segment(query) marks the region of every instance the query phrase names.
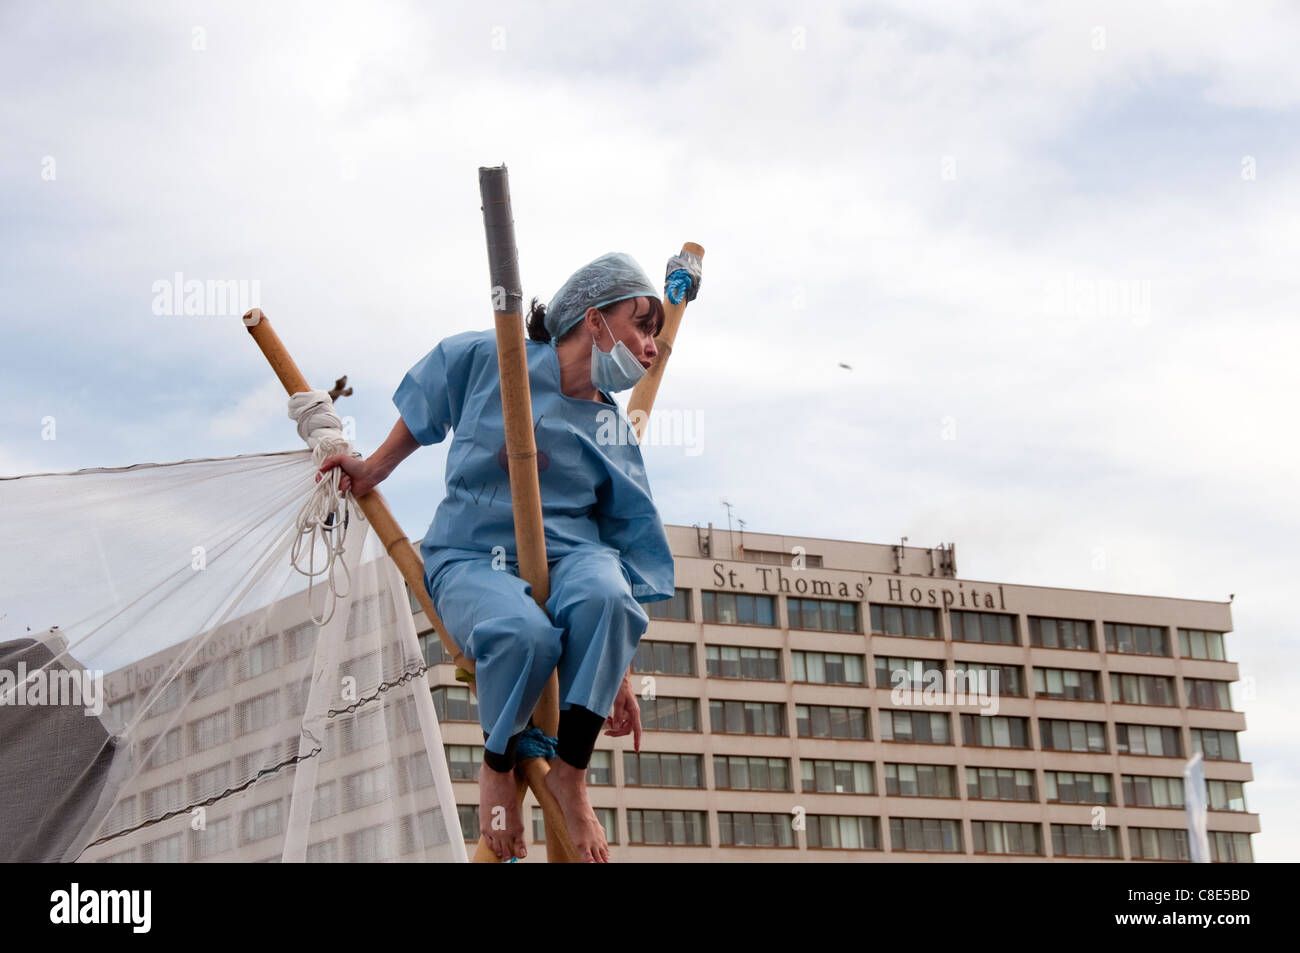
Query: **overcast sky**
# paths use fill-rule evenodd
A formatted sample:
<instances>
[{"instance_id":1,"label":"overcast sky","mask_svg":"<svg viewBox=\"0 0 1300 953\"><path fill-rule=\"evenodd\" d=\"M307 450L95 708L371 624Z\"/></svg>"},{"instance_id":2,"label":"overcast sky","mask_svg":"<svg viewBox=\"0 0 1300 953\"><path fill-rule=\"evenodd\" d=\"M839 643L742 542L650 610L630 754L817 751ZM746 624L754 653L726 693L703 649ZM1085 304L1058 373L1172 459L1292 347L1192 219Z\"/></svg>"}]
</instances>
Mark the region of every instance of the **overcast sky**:
<instances>
[{"instance_id":1,"label":"overcast sky","mask_svg":"<svg viewBox=\"0 0 1300 953\"><path fill-rule=\"evenodd\" d=\"M390 397L403 373L445 335L492 326L476 168L508 164L525 294L548 300L574 268L611 249L632 253L653 277L686 239L706 247L704 289L688 310L657 406L699 423L696 446L646 446L649 475L665 522L726 524L725 497L750 531L920 545L955 542L962 578L1223 601L1235 593L1228 650L1247 681L1233 685L1235 707L1246 712L1247 807L1263 816L1257 860L1300 860L1293 678L1300 673L1293 627L1300 463L1295 436L1300 177L1297 173L1300 11L1279 3L657 3L479 3L451 13L412 3L101 3L0 5L0 315L3 319L0 475L292 449L299 445L278 383L233 315L158 314L156 281L257 281L261 303L310 381L324 388L345 372L357 393L339 403L369 454L397 419ZM444 490L445 445L418 451L382 487L409 534L421 537Z\"/></svg>"}]
</instances>

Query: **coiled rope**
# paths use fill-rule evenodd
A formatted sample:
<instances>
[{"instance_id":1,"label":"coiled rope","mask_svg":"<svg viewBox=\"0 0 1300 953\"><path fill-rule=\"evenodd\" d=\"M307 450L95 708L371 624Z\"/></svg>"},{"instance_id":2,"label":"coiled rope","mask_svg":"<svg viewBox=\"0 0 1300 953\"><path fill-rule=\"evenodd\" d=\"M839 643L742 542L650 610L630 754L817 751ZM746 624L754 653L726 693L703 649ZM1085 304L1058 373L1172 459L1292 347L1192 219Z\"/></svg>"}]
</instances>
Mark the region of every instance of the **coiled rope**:
<instances>
[{"instance_id":1,"label":"coiled rope","mask_svg":"<svg viewBox=\"0 0 1300 953\"><path fill-rule=\"evenodd\" d=\"M310 607L312 580L321 575L327 576L329 595L326 600L328 610L323 619L311 618L320 627L332 619L337 600L349 595L351 582L343 556L350 513L350 496L340 496L339 483L344 472L341 467L334 467L318 481L297 515L296 535L291 552L291 561L294 568L309 578L308 603ZM291 395L289 399L289 417L295 421L299 434L312 450L316 470L330 456L345 454L361 458L342 433L342 422L334 410L329 393L321 389ZM315 567L317 539L324 545L325 564L319 571ZM349 591L339 592L335 573L337 566L342 566ZM309 560L307 570L300 565L305 549Z\"/></svg>"}]
</instances>

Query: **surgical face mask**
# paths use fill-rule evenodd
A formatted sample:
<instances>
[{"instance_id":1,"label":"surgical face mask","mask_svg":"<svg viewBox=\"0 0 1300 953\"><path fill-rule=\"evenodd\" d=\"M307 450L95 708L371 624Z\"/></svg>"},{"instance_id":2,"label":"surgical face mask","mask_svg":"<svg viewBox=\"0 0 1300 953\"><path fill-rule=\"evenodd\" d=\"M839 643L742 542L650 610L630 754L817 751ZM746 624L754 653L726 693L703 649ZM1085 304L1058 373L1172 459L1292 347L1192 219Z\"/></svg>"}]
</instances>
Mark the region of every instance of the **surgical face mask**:
<instances>
[{"instance_id":1,"label":"surgical face mask","mask_svg":"<svg viewBox=\"0 0 1300 953\"><path fill-rule=\"evenodd\" d=\"M601 351L593 340L591 362L591 377L593 385L599 389L610 392L619 392L632 387L645 375L646 370L622 341L616 340L610 352ZM607 322L605 328L609 331Z\"/></svg>"}]
</instances>

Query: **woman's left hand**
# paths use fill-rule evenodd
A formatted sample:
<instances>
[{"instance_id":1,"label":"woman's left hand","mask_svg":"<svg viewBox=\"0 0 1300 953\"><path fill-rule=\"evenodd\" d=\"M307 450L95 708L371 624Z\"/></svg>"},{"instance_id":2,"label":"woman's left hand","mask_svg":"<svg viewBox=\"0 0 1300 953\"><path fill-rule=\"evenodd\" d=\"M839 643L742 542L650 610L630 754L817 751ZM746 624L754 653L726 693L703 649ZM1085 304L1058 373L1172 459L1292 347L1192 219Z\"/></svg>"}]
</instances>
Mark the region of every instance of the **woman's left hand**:
<instances>
[{"instance_id":1,"label":"woman's left hand","mask_svg":"<svg viewBox=\"0 0 1300 953\"><path fill-rule=\"evenodd\" d=\"M613 736L622 736L631 732L634 737L634 750L639 752L641 726L639 706L629 678L625 677L617 694L611 714L606 723L609 729L606 734Z\"/></svg>"}]
</instances>

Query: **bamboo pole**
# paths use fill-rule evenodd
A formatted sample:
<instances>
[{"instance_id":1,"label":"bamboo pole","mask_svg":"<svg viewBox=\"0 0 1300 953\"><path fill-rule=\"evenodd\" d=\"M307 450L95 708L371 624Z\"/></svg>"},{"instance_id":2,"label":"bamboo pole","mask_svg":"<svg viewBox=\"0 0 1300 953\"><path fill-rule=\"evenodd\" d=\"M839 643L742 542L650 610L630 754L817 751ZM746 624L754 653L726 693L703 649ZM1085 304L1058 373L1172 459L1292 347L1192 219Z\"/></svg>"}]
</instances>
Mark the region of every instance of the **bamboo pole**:
<instances>
[{"instance_id":1,"label":"bamboo pole","mask_svg":"<svg viewBox=\"0 0 1300 953\"><path fill-rule=\"evenodd\" d=\"M544 613L549 594L549 579L522 309L522 294L507 171L505 165L479 169L479 182L488 252L501 393L519 576L531 585L532 596ZM553 813L547 810L548 802L555 802L544 782L550 766L544 758L521 759L518 768L543 807L548 860L552 862L575 862L579 860L557 802ZM559 713L558 675L552 671L533 712L533 725L552 738L558 733ZM517 787L517 800L522 811L525 784ZM485 843L480 843L475 861L484 853Z\"/></svg>"},{"instance_id":2,"label":"bamboo pole","mask_svg":"<svg viewBox=\"0 0 1300 953\"><path fill-rule=\"evenodd\" d=\"M655 340L657 354L650 367L640 381L634 386L628 402L628 414L636 431L638 442L642 439L668 361L672 351L674 341L688 302L684 296L681 302L674 304L665 299L663 303L665 314L664 325ZM682 253L692 253L702 259L705 250L694 242L685 242L682 247Z\"/></svg>"}]
</instances>

